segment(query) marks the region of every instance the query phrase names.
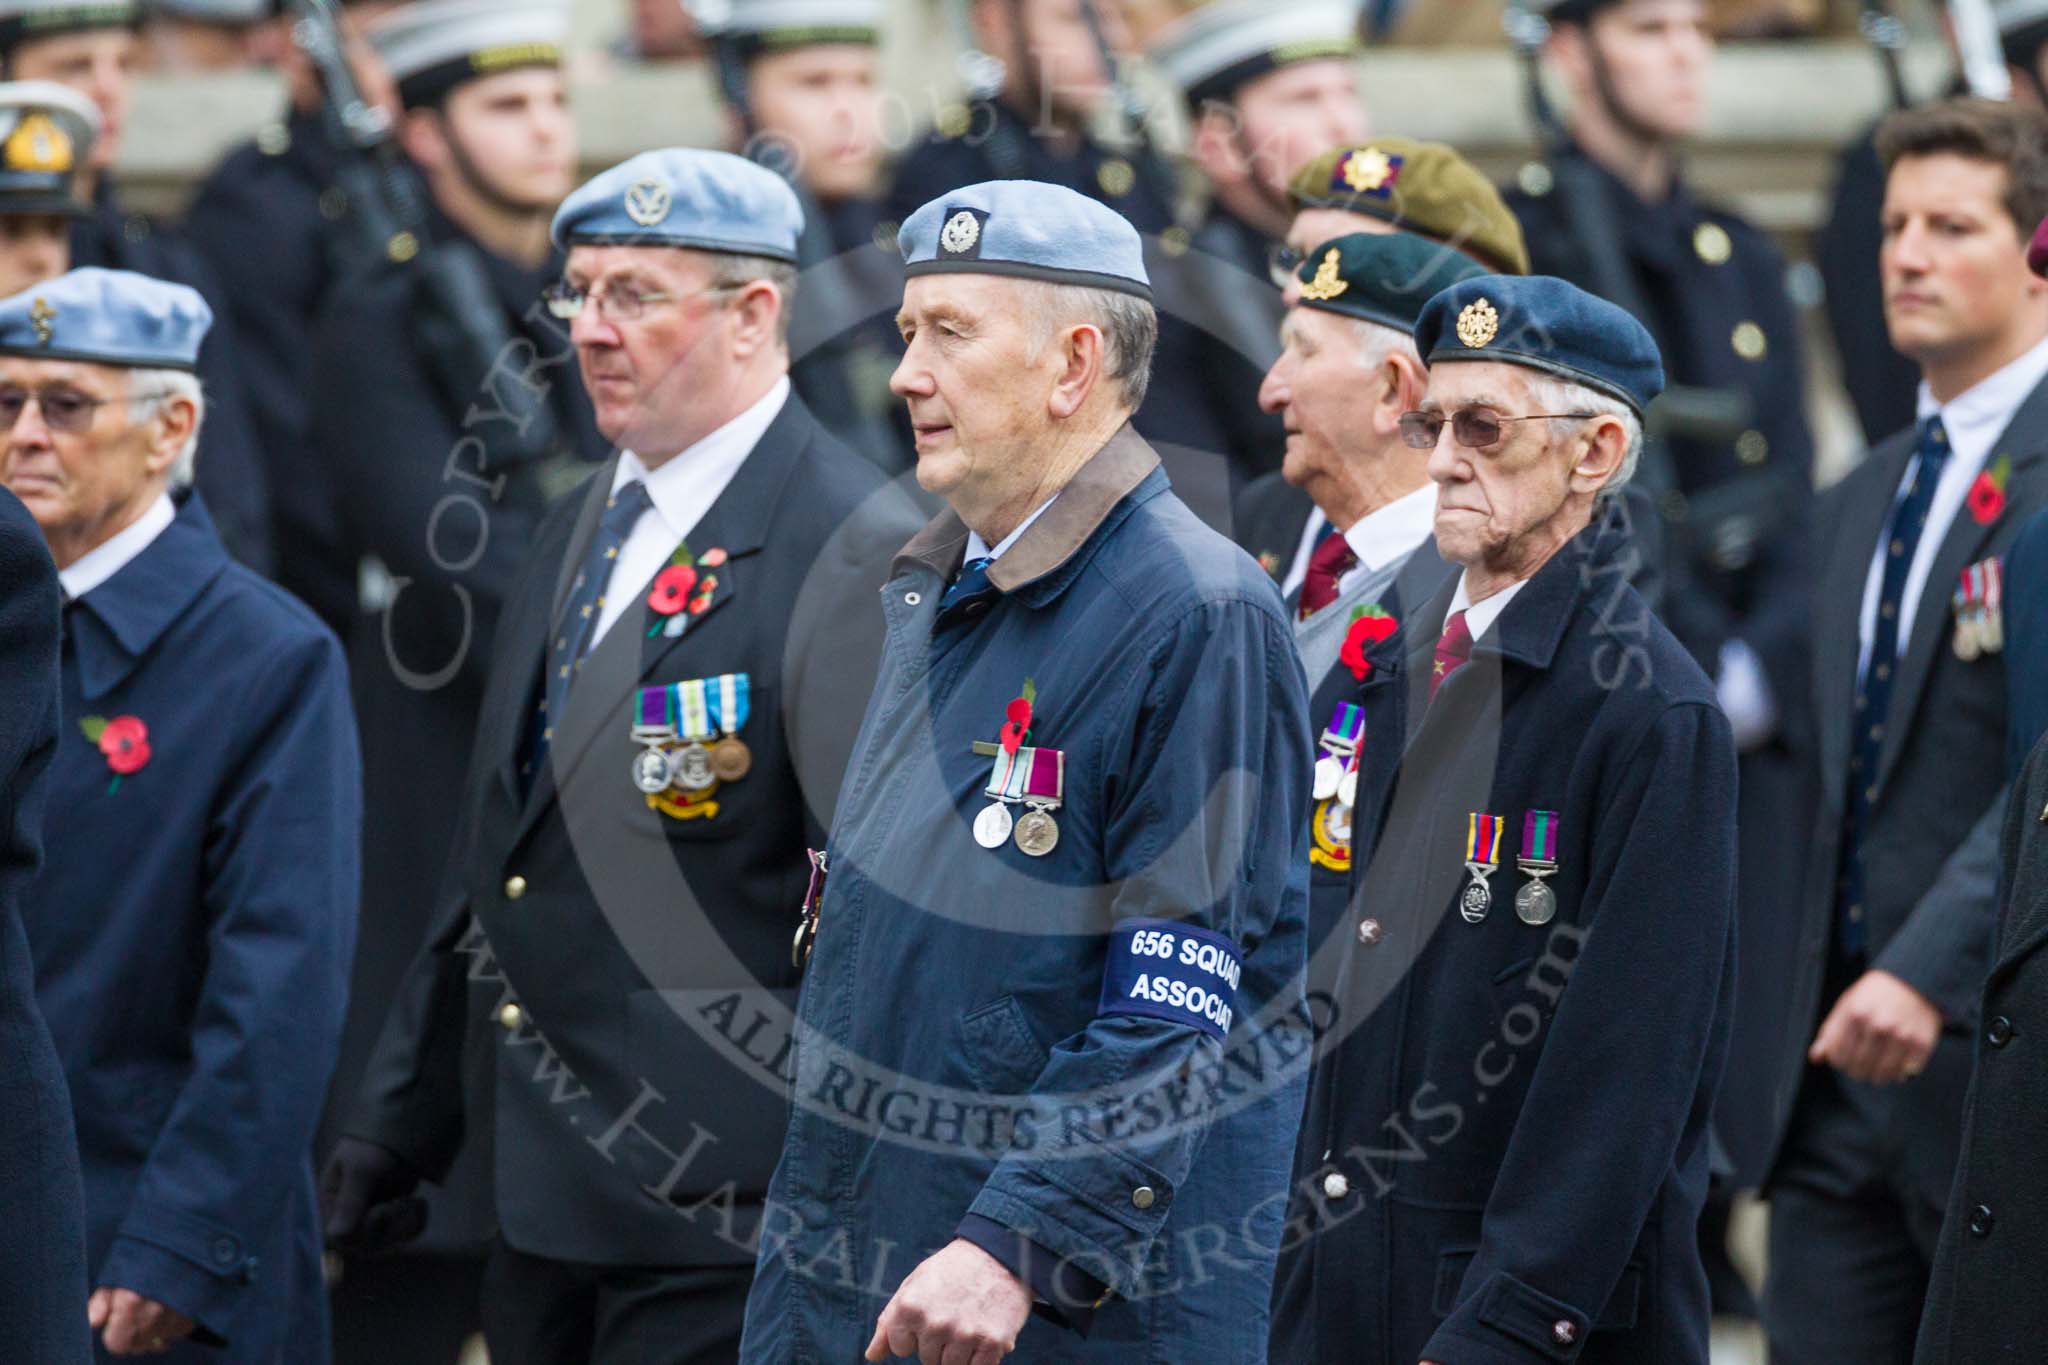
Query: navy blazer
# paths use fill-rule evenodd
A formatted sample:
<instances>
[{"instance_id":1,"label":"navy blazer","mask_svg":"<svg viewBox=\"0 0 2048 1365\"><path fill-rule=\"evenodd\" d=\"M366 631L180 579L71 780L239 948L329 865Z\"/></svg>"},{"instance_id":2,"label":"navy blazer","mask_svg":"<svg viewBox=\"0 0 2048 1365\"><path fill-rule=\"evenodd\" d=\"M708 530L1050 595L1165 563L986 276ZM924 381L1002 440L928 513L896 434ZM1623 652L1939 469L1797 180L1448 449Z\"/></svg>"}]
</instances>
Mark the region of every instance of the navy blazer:
<instances>
[{"instance_id":1,"label":"navy blazer","mask_svg":"<svg viewBox=\"0 0 2048 1365\"><path fill-rule=\"evenodd\" d=\"M190 1343L172 1359L248 1361L325 1361L327 1330L310 1154L314 1125L336 1050L355 923L360 815L356 738L339 644L298 602L228 558L197 495L186 496L173 522L132 561L68 608L62 666L64 716L52 769L48 857L25 918L38 970L38 991L69 1080L83 1161L92 1283L128 1288L197 1320L202 1341L226 1340L226 1357ZM146 727L147 763L118 775L89 731L127 717Z\"/></svg>"},{"instance_id":2,"label":"navy blazer","mask_svg":"<svg viewBox=\"0 0 2048 1365\"><path fill-rule=\"evenodd\" d=\"M0 1089L0 1208L0 1342L9 1357L57 1365L81 1365L88 1355L82 1203L72 1116L61 1070L34 994L34 974L18 914L41 857L39 833L58 723L58 582L40 531L16 496L0 487L0 680L0 876L0 1051L9 1079Z\"/></svg>"},{"instance_id":3,"label":"navy blazer","mask_svg":"<svg viewBox=\"0 0 2048 1365\"><path fill-rule=\"evenodd\" d=\"M2005 556L2003 581L2007 716L2006 768L2009 781L2016 778L2039 738L2048 731L2048 507L2043 507L2026 522Z\"/></svg>"}]
</instances>

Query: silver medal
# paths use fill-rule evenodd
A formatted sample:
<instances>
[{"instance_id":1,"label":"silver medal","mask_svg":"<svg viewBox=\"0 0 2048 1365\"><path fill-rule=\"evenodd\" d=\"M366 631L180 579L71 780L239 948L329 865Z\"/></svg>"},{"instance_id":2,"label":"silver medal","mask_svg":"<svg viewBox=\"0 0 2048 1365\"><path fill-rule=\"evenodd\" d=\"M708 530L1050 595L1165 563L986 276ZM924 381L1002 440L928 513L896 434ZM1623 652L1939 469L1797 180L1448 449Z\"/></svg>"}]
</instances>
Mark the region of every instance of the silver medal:
<instances>
[{"instance_id":1,"label":"silver medal","mask_svg":"<svg viewBox=\"0 0 2048 1365\"><path fill-rule=\"evenodd\" d=\"M998 801L986 807L973 821L973 833L978 844L985 849L993 850L1002 846L1010 837L1013 825L1013 818L1007 805Z\"/></svg>"},{"instance_id":2,"label":"silver medal","mask_svg":"<svg viewBox=\"0 0 2048 1365\"><path fill-rule=\"evenodd\" d=\"M1056 821L1046 809L1035 807L1016 822L1015 834L1018 847L1029 856L1042 857L1052 852L1059 839L1059 831Z\"/></svg>"},{"instance_id":3,"label":"silver medal","mask_svg":"<svg viewBox=\"0 0 2048 1365\"><path fill-rule=\"evenodd\" d=\"M702 791L714 785L717 780L711 761L709 750L699 743L693 743L671 755L674 772L674 785L691 792Z\"/></svg>"},{"instance_id":4,"label":"silver medal","mask_svg":"<svg viewBox=\"0 0 2048 1365\"><path fill-rule=\"evenodd\" d=\"M1531 879L1520 888L1515 899L1516 914L1521 921L1532 926L1541 926L1547 924L1555 917L1557 905L1554 892L1540 879Z\"/></svg>"},{"instance_id":5,"label":"silver medal","mask_svg":"<svg viewBox=\"0 0 2048 1365\"><path fill-rule=\"evenodd\" d=\"M1958 659L1965 662L1971 662L1978 658L1983 651L1980 629L1981 615L1976 607L1965 607L1958 611L1952 637L1953 649Z\"/></svg>"},{"instance_id":6,"label":"silver medal","mask_svg":"<svg viewBox=\"0 0 2048 1365\"><path fill-rule=\"evenodd\" d=\"M1317 759L1314 766L1313 796L1316 801L1326 800L1336 794L1344 772L1343 764L1338 758L1325 754Z\"/></svg>"},{"instance_id":7,"label":"silver medal","mask_svg":"<svg viewBox=\"0 0 2048 1365\"><path fill-rule=\"evenodd\" d=\"M1469 923L1478 924L1486 918L1490 910L1492 897L1485 876L1475 871L1471 882L1465 887L1460 899L1459 907L1462 917Z\"/></svg>"},{"instance_id":8,"label":"silver medal","mask_svg":"<svg viewBox=\"0 0 2048 1365\"><path fill-rule=\"evenodd\" d=\"M1358 781L1356 768L1347 770L1337 786L1336 795L1338 802L1348 810L1356 806L1357 785Z\"/></svg>"},{"instance_id":9,"label":"silver medal","mask_svg":"<svg viewBox=\"0 0 2048 1365\"><path fill-rule=\"evenodd\" d=\"M1996 607L1987 605L1982 611L1979 618L1979 639L1983 652L1990 654L2001 653L2003 648L2002 606Z\"/></svg>"},{"instance_id":10,"label":"silver medal","mask_svg":"<svg viewBox=\"0 0 2048 1365\"><path fill-rule=\"evenodd\" d=\"M673 780L672 766L668 754L658 747L650 747L642 751L633 761L633 779L637 788L645 794L653 796L668 790Z\"/></svg>"}]
</instances>

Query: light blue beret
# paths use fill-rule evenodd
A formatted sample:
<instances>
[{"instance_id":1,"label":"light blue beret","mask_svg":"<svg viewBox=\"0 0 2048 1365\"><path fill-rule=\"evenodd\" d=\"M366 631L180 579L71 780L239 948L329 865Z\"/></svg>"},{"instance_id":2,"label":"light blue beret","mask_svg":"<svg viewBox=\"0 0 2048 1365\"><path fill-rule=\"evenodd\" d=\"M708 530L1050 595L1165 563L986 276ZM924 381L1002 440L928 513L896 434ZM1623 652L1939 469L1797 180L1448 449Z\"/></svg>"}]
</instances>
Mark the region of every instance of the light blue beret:
<instances>
[{"instance_id":1,"label":"light blue beret","mask_svg":"<svg viewBox=\"0 0 2048 1365\"><path fill-rule=\"evenodd\" d=\"M781 176L749 160L721 151L672 148L647 152L605 171L572 193L559 209L552 224L553 241L562 248L582 244L671 246L769 257L795 263L804 214L792 189Z\"/></svg>"},{"instance_id":2,"label":"light blue beret","mask_svg":"<svg viewBox=\"0 0 2048 1365\"><path fill-rule=\"evenodd\" d=\"M899 243L909 276L938 273L994 274L1116 290L1152 299L1139 233L1128 220L1101 203L1064 186L1028 180L994 180L949 192L915 210L899 227Z\"/></svg>"},{"instance_id":3,"label":"light blue beret","mask_svg":"<svg viewBox=\"0 0 2048 1365\"><path fill-rule=\"evenodd\" d=\"M76 269L0 301L0 354L143 368L196 369L200 346L213 321L213 312L197 290L132 272L91 267Z\"/></svg>"}]
</instances>

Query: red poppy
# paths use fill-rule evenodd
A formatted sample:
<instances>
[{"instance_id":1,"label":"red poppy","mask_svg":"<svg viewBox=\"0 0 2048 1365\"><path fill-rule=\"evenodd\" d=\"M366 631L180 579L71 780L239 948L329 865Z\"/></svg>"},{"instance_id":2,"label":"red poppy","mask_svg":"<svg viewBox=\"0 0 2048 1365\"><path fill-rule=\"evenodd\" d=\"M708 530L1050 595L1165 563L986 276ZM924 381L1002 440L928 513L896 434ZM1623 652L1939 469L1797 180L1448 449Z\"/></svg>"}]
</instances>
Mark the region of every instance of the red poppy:
<instances>
[{"instance_id":1,"label":"red poppy","mask_svg":"<svg viewBox=\"0 0 2048 1365\"><path fill-rule=\"evenodd\" d=\"M149 762L151 755L145 724L136 716L123 714L107 721L98 739L98 745L111 771L123 776L138 772Z\"/></svg>"},{"instance_id":2,"label":"red poppy","mask_svg":"<svg viewBox=\"0 0 2048 1365\"><path fill-rule=\"evenodd\" d=\"M1980 525L1988 525L1995 521L2003 514L2006 504L2006 495L2002 485L1989 471L1980 474L1969 490L1967 505L1975 521Z\"/></svg>"},{"instance_id":3,"label":"red poppy","mask_svg":"<svg viewBox=\"0 0 2048 1365\"><path fill-rule=\"evenodd\" d=\"M1027 697L1019 696L1006 705L1006 721L1000 732L1001 745L1005 752L1014 754L1020 746L1030 727L1032 716L1032 703Z\"/></svg>"},{"instance_id":4,"label":"red poppy","mask_svg":"<svg viewBox=\"0 0 2048 1365\"><path fill-rule=\"evenodd\" d=\"M658 574L647 599L647 605L651 611L664 616L672 616L682 609L692 589L696 586L698 577L695 568L685 565L669 565Z\"/></svg>"},{"instance_id":5,"label":"red poppy","mask_svg":"<svg viewBox=\"0 0 2048 1365\"><path fill-rule=\"evenodd\" d=\"M1366 614L1355 618L1351 624L1340 651L1340 661L1352 671L1356 679L1361 682L1371 675L1373 665L1365 656L1367 651L1391 636L1397 628L1396 618L1383 614Z\"/></svg>"}]
</instances>

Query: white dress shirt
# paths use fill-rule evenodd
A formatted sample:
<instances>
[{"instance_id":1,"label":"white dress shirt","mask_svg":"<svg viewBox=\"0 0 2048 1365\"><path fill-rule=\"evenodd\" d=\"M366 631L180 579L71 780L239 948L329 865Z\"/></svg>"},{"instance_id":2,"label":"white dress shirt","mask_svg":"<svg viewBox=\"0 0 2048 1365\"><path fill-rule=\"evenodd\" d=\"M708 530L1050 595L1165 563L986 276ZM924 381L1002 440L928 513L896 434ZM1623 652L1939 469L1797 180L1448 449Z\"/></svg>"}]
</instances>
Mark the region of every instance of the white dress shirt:
<instances>
[{"instance_id":1,"label":"white dress shirt","mask_svg":"<svg viewBox=\"0 0 2048 1365\"><path fill-rule=\"evenodd\" d=\"M1470 601L1468 585L1468 572L1461 574L1445 619L1462 610L1465 614L1465 623L1472 639L1475 643L1485 635L1515 595L1519 593L1529 580L1521 580L1498 591L1476 604Z\"/></svg>"},{"instance_id":2,"label":"white dress shirt","mask_svg":"<svg viewBox=\"0 0 2048 1365\"><path fill-rule=\"evenodd\" d=\"M636 478L644 481L653 506L642 514L623 543L608 580L590 647L594 649L692 532L731 481L780 412L792 388L785 375L753 406L650 472L634 451L621 452L612 483L613 494ZM703 545L691 547L696 553L713 547Z\"/></svg>"},{"instance_id":3,"label":"white dress shirt","mask_svg":"<svg viewBox=\"0 0 2048 1365\"><path fill-rule=\"evenodd\" d=\"M1340 578L1335 591L1342 597L1362 577L1380 573L1388 566L1404 560L1433 535L1437 488L1431 481L1371 513L1342 533L1358 563ZM1281 586L1283 598L1297 591L1305 579L1308 564L1325 526L1331 524L1319 508L1311 511L1289 573Z\"/></svg>"},{"instance_id":4,"label":"white dress shirt","mask_svg":"<svg viewBox=\"0 0 2048 1365\"><path fill-rule=\"evenodd\" d=\"M59 571L60 583L68 599L78 599L110 579L148 547L175 519L175 507L168 493L162 493L136 521L85 554L68 567Z\"/></svg>"},{"instance_id":5,"label":"white dress shirt","mask_svg":"<svg viewBox=\"0 0 2048 1365\"><path fill-rule=\"evenodd\" d=\"M970 528L963 558L963 564L985 556L993 560L998 559L1016 543L1028 529L1057 499L1057 494L1049 498L1032 512L992 549L979 533Z\"/></svg>"},{"instance_id":6,"label":"white dress shirt","mask_svg":"<svg viewBox=\"0 0 2048 1365\"><path fill-rule=\"evenodd\" d=\"M1921 421L1939 412L1951 451L1934 492L1926 524L1910 565L1899 608L1897 640L1902 651L1907 643L1935 560L1973 484L1992 459L1995 444L2023 402L2048 376L2048 339L1944 405L1936 402L1924 381L1919 389L1918 416ZM1882 528L1866 574L1859 624L1859 677L1868 669L1884 570L1886 541ZM1944 610L1950 585L1937 585L1933 609ZM1910 460L1895 498L1902 496L1914 464Z\"/></svg>"}]
</instances>

